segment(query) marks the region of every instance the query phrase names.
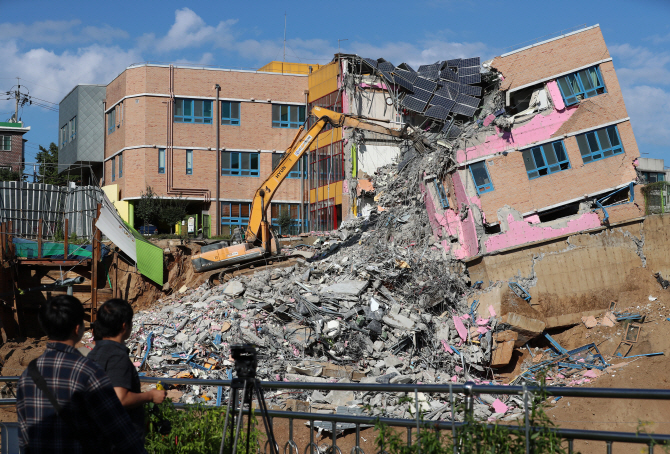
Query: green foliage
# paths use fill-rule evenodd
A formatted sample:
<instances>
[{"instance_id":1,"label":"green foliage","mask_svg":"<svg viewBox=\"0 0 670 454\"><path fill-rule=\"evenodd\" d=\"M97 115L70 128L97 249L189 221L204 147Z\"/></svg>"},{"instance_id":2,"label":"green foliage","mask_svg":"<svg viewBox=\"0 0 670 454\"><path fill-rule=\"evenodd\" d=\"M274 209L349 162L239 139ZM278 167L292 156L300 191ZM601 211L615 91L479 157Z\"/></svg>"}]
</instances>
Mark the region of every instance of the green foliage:
<instances>
[{"instance_id":1,"label":"green foliage","mask_svg":"<svg viewBox=\"0 0 670 454\"><path fill-rule=\"evenodd\" d=\"M145 447L148 452L159 454L218 454L220 449L222 433L225 420L226 407L219 407L189 406L184 409L176 409L168 398L166 401L158 406L162 416L171 421L172 429L169 435L160 435L157 430L158 417L149 412L149 429L146 439ZM251 420L250 445L249 453L255 453L264 441L260 439L265 436L257 428L257 419L253 416ZM246 418L240 434L237 452L246 452ZM224 452L224 454L232 454L232 443L228 432Z\"/></svg>"},{"instance_id":2,"label":"green foliage","mask_svg":"<svg viewBox=\"0 0 670 454\"><path fill-rule=\"evenodd\" d=\"M284 208L282 211L281 209L277 219L277 223L281 230L282 234L290 234L290 228L293 224L293 220L291 216L288 208Z\"/></svg>"},{"instance_id":3,"label":"green foliage","mask_svg":"<svg viewBox=\"0 0 670 454\"><path fill-rule=\"evenodd\" d=\"M67 185L71 181L80 182L80 175L70 175L66 172L59 174L58 161L58 147L53 141L47 149L40 145L39 147L39 151L36 156L36 162L40 164L38 172L41 177L37 177L37 182L61 186Z\"/></svg>"},{"instance_id":4,"label":"green foliage","mask_svg":"<svg viewBox=\"0 0 670 454\"><path fill-rule=\"evenodd\" d=\"M185 219L187 215L188 203L180 196L176 198L162 199L160 206L160 211L159 215L160 221L169 226L171 231L177 223Z\"/></svg>"},{"instance_id":5,"label":"green foliage","mask_svg":"<svg viewBox=\"0 0 670 454\"><path fill-rule=\"evenodd\" d=\"M0 168L0 181L20 181L24 179L23 175L18 172L13 171L10 169L4 168Z\"/></svg>"},{"instance_id":6,"label":"green foliage","mask_svg":"<svg viewBox=\"0 0 670 454\"><path fill-rule=\"evenodd\" d=\"M145 224L156 224L158 223L161 207L161 202L160 200L153 190L151 186L147 186L144 192L141 193L141 198L135 206L134 209L134 214L136 218L140 220Z\"/></svg>"}]
</instances>

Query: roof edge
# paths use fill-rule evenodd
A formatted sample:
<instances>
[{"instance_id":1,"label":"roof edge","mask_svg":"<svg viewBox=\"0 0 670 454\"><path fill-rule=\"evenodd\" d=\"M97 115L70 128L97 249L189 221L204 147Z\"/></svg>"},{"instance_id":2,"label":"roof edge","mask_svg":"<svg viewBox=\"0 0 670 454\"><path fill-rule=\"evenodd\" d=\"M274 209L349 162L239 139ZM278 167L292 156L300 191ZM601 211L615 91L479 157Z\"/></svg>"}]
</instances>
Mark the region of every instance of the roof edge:
<instances>
[{"instance_id":1,"label":"roof edge","mask_svg":"<svg viewBox=\"0 0 670 454\"><path fill-rule=\"evenodd\" d=\"M599 28L599 23L591 26L558 36L526 46L506 53L501 55L495 58L503 58L510 55L550 42L583 32L596 28Z\"/></svg>"}]
</instances>

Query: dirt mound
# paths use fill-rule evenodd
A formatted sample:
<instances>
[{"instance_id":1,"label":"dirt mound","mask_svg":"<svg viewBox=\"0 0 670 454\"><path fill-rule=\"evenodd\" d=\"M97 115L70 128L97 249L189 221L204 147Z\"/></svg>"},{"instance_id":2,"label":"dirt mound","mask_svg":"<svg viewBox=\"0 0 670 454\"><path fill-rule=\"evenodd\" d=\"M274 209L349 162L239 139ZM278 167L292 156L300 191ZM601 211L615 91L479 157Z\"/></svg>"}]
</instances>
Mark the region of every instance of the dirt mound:
<instances>
[{"instance_id":1,"label":"dirt mound","mask_svg":"<svg viewBox=\"0 0 670 454\"><path fill-rule=\"evenodd\" d=\"M27 366L29 362L38 357L45 351L46 345L46 338L40 339L29 339L24 342L9 342L0 347L0 360L2 363L2 369L0 373L3 376L19 376Z\"/></svg>"}]
</instances>

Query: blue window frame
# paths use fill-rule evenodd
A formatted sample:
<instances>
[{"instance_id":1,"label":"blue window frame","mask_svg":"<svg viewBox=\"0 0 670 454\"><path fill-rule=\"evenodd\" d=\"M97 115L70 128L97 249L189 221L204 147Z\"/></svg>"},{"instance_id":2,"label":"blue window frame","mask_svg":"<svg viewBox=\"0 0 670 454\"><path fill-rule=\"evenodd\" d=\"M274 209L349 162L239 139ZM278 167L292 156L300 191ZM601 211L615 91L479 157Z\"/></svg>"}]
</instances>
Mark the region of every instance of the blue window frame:
<instances>
[{"instance_id":1,"label":"blue window frame","mask_svg":"<svg viewBox=\"0 0 670 454\"><path fill-rule=\"evenodd\" d=\"M276 128L300 128L305 121L305 106L278 104L272 104L272 126Z\"/></svg>"},{"instance_id":2,"label":"blue window frame","mask_svg":"<svg viewBox=\"0 0 670 454\"><path fill-rule=\"evenodd\" d=\"M471 164L468 166L475 184L478 194L482 194L488 192L493 191L494 187L492 183L484 160L476 163Z\"/></svg>"},{"instance_id":3,"label":"blue window frame","mask_svg":"<svg viewBox=\"0 0 670 454\"><path fill-rule=\"evenodd\" d=\"M121 152L118 156L118 177L121 178L123 177L123 155Z\"/></svg>"},{"instance_id":4,"label":"blue window frame","mask_svg":"<svg viewBox=\"0 0 670 454\"><path fill-rule=\"evenodd\" d=\"M222 101L221 104L221 125L240 125L240 102Z\"/></svg>"},{"instance_id":5,"label":"blue window frame","mask_svg":"<svg viewBox=\"0 0 670 454\"><path fill-rule=\"evenodd\" d=\"M159 149L158 152L158 173L160 174L164 174L165 172L165 149Z\"/></svg>"},{"instance_id":6,"label":"blue window frame","mask_svg":"<svg viewBox=\"0 0 670 454\"><path fill-rule=\"evenodd\" d=\"M300 204L296 203L295 204L281 203L271 203L271 223L278 233L284 235L296 235L300 233L301 229L301 224L303 224L300 217ZM288 211L291 218L291 225L283 227L279 225L278 221L281 213L287 211Z\"/></svg>"},{"instance_id":7,"label":"blue window frame","mask_svg":"<svg viewBox=\"0 0 670 454\"><path fill-rule=\"evenodd\" d=\"M302 171L303 178L307 179L307 156L305 153L296 163L290 172L288 173L287 178L298 179L301 177L301 169ZM277 166L283 157L283 153L272 153L272 163L273 171Z\"/></svg>"},{"instance_id":8,"label":"blue window frame","mask_svg":"<svg viewBox=\"0 0 670 454\"><path fill-rule=\"evenodd\" d=\"M548 143L522 151L523 160L527 171L528 178L533 179L550 174L571 168L569 160L562 141L555 141L557 142Z\"/></svg>"},{"instance_id":9,"label":"blue window frame","mask_svg":"<svg viewBox=\"0 0 670 454\"><path fill-rule=\"evenodd\" d=\"M191 150L186 150L186 174L188 175L192 175L193 171L193 151Z\"/></svg>"},{"instance_id":10,"label":"blue window frame","mask_svg":"<svg viewBox=\"0 0 670 454\"><path fill-rule=\"evenodd\" d=\"M616 126L610 126L597 130L588 132L584 134L577 135L576 138L584 164L591 162L613 156L624 152Z\"/></svg>"},{"instance_id":11,"label":"blue window frame","mask_svg":"<svg viewBox=\"0 0 670 454\"><path fill-rule=\"evenodd\" d=\"M641 171L642 179L645 183L653 183L663 181L665 180L665 174L662 172L653 172Z\"/></svg>"},{"instance_id":12,"label":"blue window frame","mask_svg":"<svg viewBox=\"0 0 670 454\"><path fill-rule=\"evenodd\" d=\"M204 124L212 124L212 100L187 99L175 99L174 122Z\"/></svg>"},{"instance_id":13,"label":"blue window frame","mask_svg":"<svg viewBox=\"0 0 670 454\"><path fill-rule=\"evenodd\" d=\"M435 179L434 182L435 188L441 205L443 209L445 209L449 208L449 204L445 189L444 188L443 183L437 179Z\"/></svg>"},{"instance_id":14,"label":"blue window frame","mask_svg":"<svg viewBox=\"0 0 670 454\"><path fill-rule=\"evenodd\" d=\"M259 162L260 153L238 152L222 152L222 164L221 175L230 176L247 176L258 177L260 173Z\"/></svg>"},{"instance_id":15,"label":"blue window frame","mask_svg":"<svg viewBox=\"0 0 670 454\"><path fill-rule=\"evenodd\" d=\"M115 176L116 170L116 157L112 157L111 162L111 181L114 182L116 178Z\"/></svg>"},{"instance_id":16,"label":"blue window frame","mask_svg":"<svg viewBox=\"0 0 670 454\"><path fill-rule=\"evenodd\" d=\"M604 84L603 79L598 66L594 66L559 78L557 80L562 96L566 106L572 105L577 103L583 99L606 93L606 88Z\"/></svg>"},{"instance_id":17,"label":"blue window frame","mask_svg":"<svg viewBox=\"0 0 670 454\"><path fill-rule=\"evenodd\" d=\"M249 202L225 202L221 202L221 213L222 235L232 235L234 228L239 227L244 236L244 229L248 223L251 203Z\"/></svg>"},{"instance_id":18,"label":"blue window frame","mask_svg":"<svg viewBox=\"0 0 670 454\"><path fill-rule=\"evenodd\" d=\"M116 128L116 110L115 108L108 112L107 115L108 135L114 132Z\"/></svg>"}]
</instances>

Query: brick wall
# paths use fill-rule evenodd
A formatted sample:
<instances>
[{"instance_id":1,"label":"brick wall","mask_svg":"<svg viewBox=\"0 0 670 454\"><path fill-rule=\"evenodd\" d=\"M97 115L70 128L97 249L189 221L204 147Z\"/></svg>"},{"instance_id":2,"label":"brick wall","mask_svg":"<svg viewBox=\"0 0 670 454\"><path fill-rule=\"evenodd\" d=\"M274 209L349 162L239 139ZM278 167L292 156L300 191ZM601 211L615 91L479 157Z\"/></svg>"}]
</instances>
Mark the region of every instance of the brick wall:
<instances>
[{"instance_id":1,"label":"brick wall","mask_svg":"<svg viewBox=\"0 0 670 454\"><path fill-rule=\"evenodd\" d=\"M5 131L0 131L0 136L11 135L11 151L0 151L0 167L11 166L13 171L20 171L21 167L18 163L22 162L23 138L23 132Z\"/></svg>"}]
</instances>

